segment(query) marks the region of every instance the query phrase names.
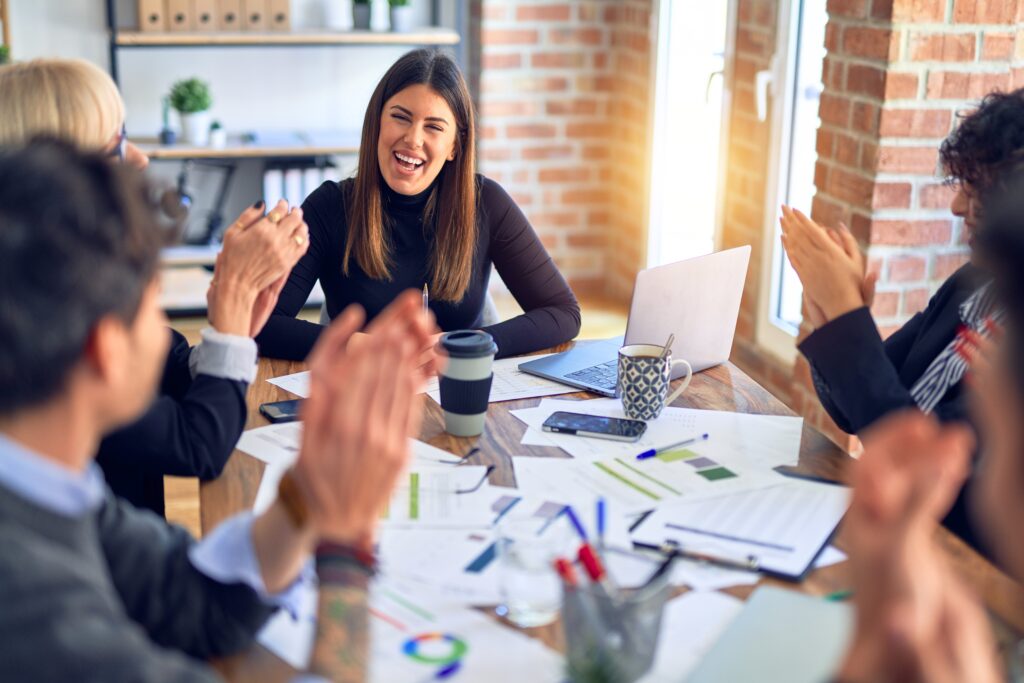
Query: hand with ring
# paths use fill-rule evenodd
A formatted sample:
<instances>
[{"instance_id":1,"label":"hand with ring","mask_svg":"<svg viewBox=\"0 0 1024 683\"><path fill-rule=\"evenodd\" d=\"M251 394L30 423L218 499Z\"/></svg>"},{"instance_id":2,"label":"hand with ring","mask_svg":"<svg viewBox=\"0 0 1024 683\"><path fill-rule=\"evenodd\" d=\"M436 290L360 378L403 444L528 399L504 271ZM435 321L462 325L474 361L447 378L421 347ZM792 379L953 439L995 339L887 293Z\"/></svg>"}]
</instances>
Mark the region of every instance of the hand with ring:
<instances>
[{"instance_id":1,"label":"hand with ring","mask_svg":"<svg viewBox=\"0 0 1024 683\"><path fill-rule=\"evenodd\" d=\"M265 217L263 201L245 210L225 233L222 250L217 258L213 280L207 293L208 315L213 327L221 332L254 337L262 328L276 304L278 296L293 267L308 249L308 227L302 219L302 209L290 208L282 199Z\"/></svg>"}]
</instances>

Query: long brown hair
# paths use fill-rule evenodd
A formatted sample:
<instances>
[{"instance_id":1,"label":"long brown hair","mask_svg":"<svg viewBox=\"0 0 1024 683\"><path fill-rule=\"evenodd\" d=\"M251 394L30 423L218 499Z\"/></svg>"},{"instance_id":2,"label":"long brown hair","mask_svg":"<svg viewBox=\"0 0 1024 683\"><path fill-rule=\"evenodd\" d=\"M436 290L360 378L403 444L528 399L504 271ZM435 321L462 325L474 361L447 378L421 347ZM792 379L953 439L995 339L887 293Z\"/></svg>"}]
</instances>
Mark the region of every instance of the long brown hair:
<instances>
[{"instance_id":1,"label":"long brown hair","mask_svg":"<svg viewBox=\"0 0 1024 683\"><path fill-rule=\"evenodd\" d=\"M383 215L382 192L385 181L379 167L377 148L384 105L395 94L412 85L427 85L445 100L455 116L456 124L455 159L444 164L429 196L424 213L424 226L433 226L434 237L429 258L431 297L455 303L462 299L469 284L477 239L475 163L475 119L469 91L459 68L449 56L437 50L421 49L407 53L388 70L373 93L365 113L358 164L348 221L348 233L343 260L343 272L348 276L350 260L353 256L361 269L374 279L389 279L392 264L390 239Z\"/></svg>"}]
</instances>

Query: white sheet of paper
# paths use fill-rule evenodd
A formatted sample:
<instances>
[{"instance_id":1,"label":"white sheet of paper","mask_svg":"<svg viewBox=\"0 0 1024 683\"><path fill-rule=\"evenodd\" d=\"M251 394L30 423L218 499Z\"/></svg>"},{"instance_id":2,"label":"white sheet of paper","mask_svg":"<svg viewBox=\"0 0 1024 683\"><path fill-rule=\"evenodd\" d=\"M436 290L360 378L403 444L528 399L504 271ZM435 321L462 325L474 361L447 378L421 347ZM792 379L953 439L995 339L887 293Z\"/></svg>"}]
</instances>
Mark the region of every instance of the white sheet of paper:
<instances>
[{"instance_id":1,"label":"white sheet of paper","mask_svg":"<svg viewBox=\"0 0 1024 683\"><path fill-rule=\"evenodd\" d=\"M580 390L573 387L522 372L518 369L518 365L526 360L536 360L551 354L531 356L527 359L521 358L508 358L495 361L493 365L493 379L489 399L490 403L561 394L572 393ZM427 382L426 393L435 401L440 403L439 381L436 377Z\"/></svg>"},{"instance_id":2,"label":"white sheet of paper","mask_svg":"<svg viewBox=\"0 0 1024 683\"><path fill-rule=\"evenodd\" d=\"M845 487L797 479L788 479L778 485L758 490L677 499L660 506L633 531L633 538L637 543L659 545L668 540L676 541L683 549L736 559L753 555L759 559L761 567L788 575L797 575L804 571L834 530L848 507L851 492Z\"/></svg>"},{"instance_id":3,"label":"white sheet of paper","mask_svg":"<svg viewBox=\"0 0 1024 683\"><path fill-rule=\"evenodd\" d=\"M524 358L508 358L495 361L493 367L494 376L489 399L490 403L537 397L556 395L577 392L577 388L518 371L518 365L523 362ZM285 390L304 398L309 396L309 372L305 371L289 375L272 378L267 381ZM440 403L439 380L435 377L427 382L425 392L436 402ZM528 358L532 360L542 358L543 354Z\"/></svg>"},{"instance_id":4,"label":"white sheet of paper","mask_svg":"<svg viewBox=\"0 0 1024 683\"><path fill-rule=\"evenodd\" d=\"M309 394L309 387L310 375L309 370L297 373L268 379L268 382L294 394L303 398L308 398Z\"/></svg>"},{"instance_id":5,"label":"white sheet of paper","mask_svg":"<svg viewBox=\"0 0 1024 683\"><path fill-rule=\"evenodd\" d=\"M561 681L564 673L562 657L536 640L504 626L475 610L439 602L428 592L407 592L382 582L371 594L370 640L371 644L369 681L385 683L418 683L432 679L442 665L417 661L406 652L411 640L419 639L419 653L443 657L452 651L453 642L439 642L433 634L442 634L465 644L465 652L458 671L445 680L496 683L519 683L523 681L554 683Z\"/></svg>"},{"instance_id":6,"label":"white sheet of paper","mask_svg":"<svg viewBox=\"0 0 1024 683\"><path fill-rule=\"evenodd\" d=\"M270 425L244 431L235 447L269 464L287 467L294 463L298 456L302 433L302 422L291 422Z\"/></svg>"},{"instance_id":7,"label":"white sheet of paper","mask_svg":"<svg viewBox=\"0 0 1024 683\"><path fill-rule=\"evenodd\" d=\"M426 590L404 581L380 578L371 586L370 605L370 648L369 681L385 683L417 683L432 679L442 665L419 661L407 651L410 641L419 641L412 647L422 655L444 657L452 651L455 639L466 645L459 669L446 680L471 682L484 680L490 683L518 683L523 680L554 683L561 680L563 669L562 657L539 641L506 627L477 611L449 602ZM315 621L302 615L297 621L284 611L277 614L258 635L258 641L297 669L304 670L308 667L315 633ZM317 590L310 585L306 590L302 602L316 608ZM451 641L438 640L433 633L451 636Z\"/></svg>"},{"instance_id":8,"label":"white sheet of paper","mask_svg":"<svg viewBox=\"0 0 1024 683\"><path fill-rule=\"evenodd\" d=\"M716 592L691 591L668 602L663 613L660 635L652 669L640 679L640 683L677 683L686 679L702 658L741 610L743 602L733 597Z\"/></svg>"},{"instance_id":9,"label":"white sheet of paper","mask_svg":"<svg viewBox=\"0 0 1024 683\"><path fill-rule=\"evenodd\" d=\"M584 458L562 459L517 457L515 461L520 488L532 493L535 488L551 495L552 489L571 493L574 500L587 499L591 501L600 495L614 502L628 515L649 510L660 503L683 496L760 488L778 483L783 478L780 474L743 463L741 459L734 456L711 459L696 448L689 453L637 461L634 454L596 459Z\"/></svg>"},{"instance_id":10,"label":"white sheet of paper","mask_svg":"<svg viewBox=\"0 0 1024 683\"><path fill-rule=\"evenodd\" d=\"M265 426L245 431L236 445L237 448L269 464L278 464L290 466L297 458L302 436L302 422L290 422ZM413 466L449 465L460 460L458 456L416 439L410 439L413 452Z\"/></svg>"},{"instance_id":11,"label":"white sheet of paper","mask_svg":"<svg viewBox=\"0 0 1024 683\"><path fill-rule=\"evenodd\" d=\"M473 492L460 494L456 491L472 489L480 482L487 469L482 466L416 465L402 475L393 493L387 510L382 513L381 524L389 526L438 526L464 528L476 526L489 527L493 522L495 514L492 509L495 496L486 482Z\"/></svg>"},{"instance_id":12,"label":"white sheet of paper","mask_svg":"<svg viewBox=\"0 0 1024 683\"><path fill-rule=\"evenodd\" d=\"M831 545L830 545L826 547L815 561L814 568L818 569L830 566L847 560L848 558L844 552Z\"/></svg>"},{"instance_id":13,"label":"white sheet of paper","mask_svg":"<svg viewBox=\"0 0 1024 683\"><path fill-rule=\"evenodd\" d=\"M620 399L604 398L584 401L545 399L536 407L510 412L530 427L525 438L532 443L543 439L577 458L601 459L614 456L631 457L650 448L661 448L685 439L707 433L711 438L687 448L713 459L768 469L781 465L794 465L798 464L803 422L801 417L755 415L734 412L702 410L668 407L657 419L648 421L648 429L637 443L625 443L610 440L542 432L542 424L554 411L564 411L621 418L625 417Z\"/></svg>"}]
</instances>

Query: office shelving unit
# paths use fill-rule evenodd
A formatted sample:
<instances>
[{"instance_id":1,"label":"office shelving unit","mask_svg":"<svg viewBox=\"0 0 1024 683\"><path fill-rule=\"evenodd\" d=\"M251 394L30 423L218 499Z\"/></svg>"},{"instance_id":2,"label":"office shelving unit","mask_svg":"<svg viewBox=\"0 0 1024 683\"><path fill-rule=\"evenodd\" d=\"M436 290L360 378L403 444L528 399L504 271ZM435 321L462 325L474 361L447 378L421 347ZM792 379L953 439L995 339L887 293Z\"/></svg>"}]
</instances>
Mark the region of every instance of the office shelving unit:
<instances>
[{"instance_id":1,"label":"office shelving unit","mask_svg":"<svg viewBox=\"0 0 1024 683\"><path fill-rule=\"evenodd\" d=\"M468 28L465 4L462 0L455 1L455 27L440 26L440 0L430 0L431 26L407 33L368 31L338 31L307 29L292 31L234 32L145 32L120 28L118 23L117 0L105 0L108 29L108 46L111 77L119 84L119 59L122 50L256 47L279 48L331 48L387 46L436 46L451 47L461 68L466 66L465 45L461 37ZM155 140L138 141L142 149L154 160L223 159L302 157L324 157L332 155L358 153L358 136L358 131L348 140L338 141L345 135L336 135L330 144L305 143L282 145L265 145L236 141L221 149L183 145L161 146Z\"/></svg>"}]
</instances>

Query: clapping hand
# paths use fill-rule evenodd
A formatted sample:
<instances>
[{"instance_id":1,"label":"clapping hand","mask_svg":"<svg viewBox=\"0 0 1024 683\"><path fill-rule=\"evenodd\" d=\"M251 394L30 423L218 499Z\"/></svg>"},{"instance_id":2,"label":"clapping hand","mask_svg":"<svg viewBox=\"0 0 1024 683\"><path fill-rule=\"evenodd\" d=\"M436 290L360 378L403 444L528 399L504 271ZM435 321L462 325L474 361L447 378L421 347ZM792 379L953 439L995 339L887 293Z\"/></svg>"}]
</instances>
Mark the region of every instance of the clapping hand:
<instances>
[{"instance_id":1,"label":"clapping hand","mask_svg":"<svg viewBox=\"0 0 1024 683\"><path fill-rule=\"evenodd\" d=\"M989 545L1005 567L1014 573L1018 579L1024 578L1024 548L1016 541L1024 515L1024 426L1020 423L1024 411L1024 399L1020 391L1020 369L1014 367L1011 356L1015 337L1006 333L995 323L987 320L988 338L968 329L961 333L959 351L970 363L970 371L965 378L969 386L971 414L982 438L982 457L977 471L972 513L979 518L978 528L984 531Z\"/></svg>"},{"instance_id":2,"label":"clapping hand","mask_svg":"<svg viewBox=\"0 0 1024 683\"><path fill-rule=\"evenodd\" d=\"M411 455L409 437L418 432L422 417L422 390L429 370L420 365L418 352L435 329L431 314L422 312L419 294L407 291L369 325L374 344L348 345L349 338L361 327L364 315L358 306L349 306L321 336L310 356L310 395L303 408L304 432L294 476L309 511L314 534L321 540L368 548L372 542L381 509L387 504L399 475Z\"/></svg>"},{"instance_id":3,"label":"clapping hand","mask_svg":"<svg viewBox=\"0 0 1024 683\"><path fill-rule=\"evenodd\" d=\"M873 302L877 274L868 272L866 261L850 231L843 225L837 230L823 228L799 211L782 205L782 242L790 262L802 283L808 320L816 328L845 313Z\"/></svg>"},{"instance_id":4,"label":"clapping hand","mask_svg":"<svg viewBox=\"0 0 1024 683\"><path fill-rule=\"evenodd\" d=\"M289 209L287 203L282 200L264 217L262 201L245 210L225 233L222 251L217 257L214 274L207 293L209 318L215 329L222 332L252 337L259 333L275 306L279 295L292 269L309 247L308 228L302 218L302 210L297 208Z\"/></svg>"},{"instance_id":5,"label":"clapping hand","mask_svg":"<svg viewBox=\"0 0 1024 683\"><path fill-rule=\"evenodd\" d=\"M887 419L863 435L865 450L854 472L854 498L844 523L854 575L856 616L855 639L838 677L847 682L938 682L967 680L998 681L992 641L983 612L952 571L933 537L940 518L948 511L967 473L973 438L965 426L939 426L933 419L916 412L907 412Z\"/></svg>"}]
</instances>

